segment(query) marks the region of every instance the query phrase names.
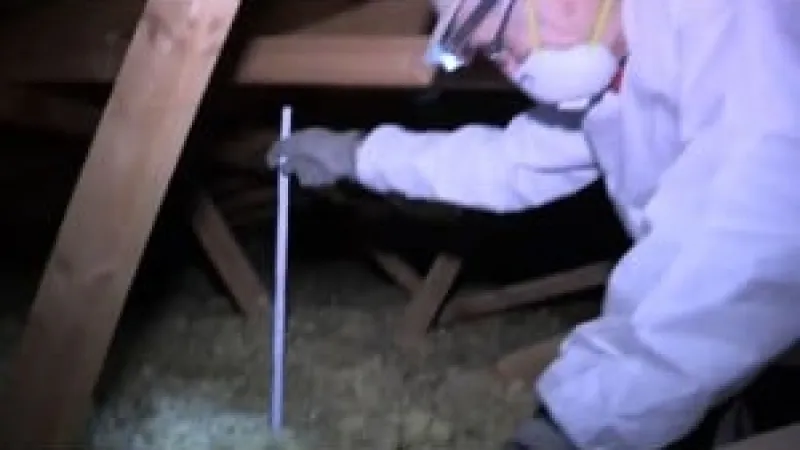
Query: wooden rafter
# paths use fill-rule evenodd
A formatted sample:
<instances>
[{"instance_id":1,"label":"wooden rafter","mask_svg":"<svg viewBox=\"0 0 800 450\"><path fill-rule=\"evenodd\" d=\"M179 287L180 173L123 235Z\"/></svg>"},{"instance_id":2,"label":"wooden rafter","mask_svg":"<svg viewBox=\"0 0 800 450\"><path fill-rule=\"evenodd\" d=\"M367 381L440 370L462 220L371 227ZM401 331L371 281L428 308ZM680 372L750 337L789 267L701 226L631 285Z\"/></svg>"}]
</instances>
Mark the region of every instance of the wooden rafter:
<instances>
[{"instance_id":1,"label":"wooden rafter","mask_svg":"<svg viewBox=\"0 0 800 450\"><path fill-rule=\"evenodd\" d=\"M249 317L259 316L268 301L267 292L247 257L240 247L234 235L209 194L201 191L197 196L197 205L191 220L193 230L202 248L231 295L237 307ZM98 122L101 112L95 107L76 100L57 97L33 88L21 86L0 86L0 123L4 122L22 126L80 136L90 136ZM262 149L248 142L254 149Z\"/></svg>"},{"instance_id":2,"label":"wooden rafter","mask_svg":"<svg viewBox=\"0 0 800 450\"><path fill-rule=\"evenodd\" d=\"M424 87L433 83L434 71L425 65L422 59L427 40L424 36L374 36L367 39L362 36L293 35L287 36L264 37L256 39L248 46L243 60L237 71L236 81L243 84L316 85L362 87Z\"/></svg>"},{"instance_id":3,"label":"wooden rafter","mask_svg":"<svg viewBox=\"0 0 800 450\"><path fill-rule=\"evenodd\" d=\"M28 320L19 351L11 367L10 379L0 406L0 440L8 450L81 446L83 428L91 406L91 396L132 280L181 151L240 3L234 0L149 0L139 21L100 123L47 265Z\"/></svg>"},{"instance_id":4,"label":"wooden rafter","mask_svg":"<svg viewBox=\"0 0 800 450\"><path fill-rule=\"evenodd\" d=\"M252 18L254 32L237 67L233 71L232 82L244 84L422 88L439 82L434 71L423 63L422 57L426 46L430 13L429 0L375 0L357 3L347 0L286 0L278 2L261 17ZM124 0L100 3L84 0L64 0L59 4L32 15L19 23L0 30L0 60L15 62L0 66L0 79L17 82L110 82L116 74L135 23L134 18L141 7L141 0ZM441 78L441 87L460 89L506 89L510 86L496 72L479 69L474 72ZM305 17L317 17L312 23Z\"/></svg>"}]
</instances>

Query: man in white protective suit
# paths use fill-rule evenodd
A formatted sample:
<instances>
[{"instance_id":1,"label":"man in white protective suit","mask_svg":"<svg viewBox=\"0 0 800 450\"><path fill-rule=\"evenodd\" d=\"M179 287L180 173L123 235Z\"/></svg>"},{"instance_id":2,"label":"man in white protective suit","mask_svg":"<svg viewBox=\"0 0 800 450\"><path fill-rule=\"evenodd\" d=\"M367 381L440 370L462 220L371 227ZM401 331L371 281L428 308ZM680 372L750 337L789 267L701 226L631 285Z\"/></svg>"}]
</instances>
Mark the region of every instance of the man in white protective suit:
<instances>
[{"instance_id":1,"label":"man in white protective suit","mask_svg":"<svg viewBox=\"0 0 800 450\"><path fill-rule=\"evenodd\" d=\"M610 275L602 316L576 327L562 345L559 355L537 381L536 392L543 404L542 413L525 422L508 448L642 450L664 448L688 434L711 408L729 399L800 338L800 1L791 0L439 0L439 22L427 58L448 71L467 65L476 53L490 57L513 82L536 102L579 117L577 128L554 125L527 113L518 114L503 128L469 124L450 132L415 132L387 123L368 132L307 129L273 146L266 159L275 168L280 155L288 157L283 167L307 187L326 187L340 180L353 180L374 191L503 213L534 208L575 193L600 177L635 243ZM623 58L626 70L618 93L607 89Z\"/></svg>"}]
</instances>

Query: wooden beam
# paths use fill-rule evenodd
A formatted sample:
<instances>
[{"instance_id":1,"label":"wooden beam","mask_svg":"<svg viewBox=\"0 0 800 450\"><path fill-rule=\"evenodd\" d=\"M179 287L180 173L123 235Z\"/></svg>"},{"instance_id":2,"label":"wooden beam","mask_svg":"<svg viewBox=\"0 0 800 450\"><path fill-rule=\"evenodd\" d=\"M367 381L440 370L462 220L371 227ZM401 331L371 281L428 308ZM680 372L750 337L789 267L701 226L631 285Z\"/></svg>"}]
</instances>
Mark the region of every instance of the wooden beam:
<instances>
[{"instance_id":1,"label":"wooden beam","mask_svg":"<svg viewBox=\"0 0 800 450\"><path fill-rule=\"evenodd\" d=\"M91 394L99 374L129 288L188 133L239 6L239 0L151 0L146 4L105 110L37 292L0 407L0 439L7 450L81 446L83 427L91 407Z\"/></svg>"},{"instance_id":2,"label":"wooden beam","mask_svg":"<svg viewBox=\"0 0 800 450\"><path fill-rule=\"evenodd\" d=\"M495 71L479 66L458 74L439 77L422 62L428 36L429 0L373 0L343 8L353 2L329 0L325 2L294 0L276 3L265 17L252 19L258 23L238 68L233 71L232 83L272 85L422 88L434 84L444 89L510 90L512 86ZM31 82L110 82L116 74L133 28L133 21L127 18L140 9L141 0L123 0L101 3L82 0L62 0L63 4L57 5L0 32L0 60L15 62L0 65L0 80ZM309 24L306 16L319 17Z\"/></svg>"},{"instance_id":3,"label":"wooden beam","mask_svg":"<svg viewBox=\"0 0 800 450\"><path fill-rule=\"evenodd\" d=\"M360 36L290 35L288 36L262 37L254 40L247 49L235 76L237 83L248 84L315 85L354 87L426 87L433 81L435 72L423 62L423 57L427 42L426 36Z\"/></svg>"},{"instance_id":4,"label":"wooden beam","mask_svg":"<svg viewBox=\"0 0 800 450\"><path fill-rule=\"evenodd\" d=\"M397 344L405 350L414 350L419 349L424 340L426 334L444 300L451 289L462 267L462 258L442 251L436 258L421 285L414 294L409 304L405 308L396 339Z\"/></svg>"},{"instance_id":5,"label":"wooden beam","mask_svg":"<svg viewBox=\"0 0 800 450\"><path fill-rule=\"evenodd\" d=\"M466 318L493 313L510 309L532 303L546 300L556 296L568 294L600 286L606 283L609 274L613 266L608 262L600 262L591 264L575 269L535 279L493 290L453 298L445 307L440 317L440 323L444 325Z\"/></svg>"},{"instance_id":6,"label":"wooden beam","mask_svg":"<svg viewBox=\"0 0 800 450\"><path fill-rule=\"evenodd\" d=\"M354 36L288 35L254 38L244 52L243 57L233 76L233 82L241 84L382 87L426 87L434 80L434 71L425 65L422 58L427 42L426 36ZM79 83L109 82L116 76L122 43L114 43L105 48L76 49L65 54L54 53L48 59L21 61L17 64L3 64L0 68L0 77L12 82L50 82Z\"/></svg>"},{"instance_id":7,"label":"wooden beam","mask_svg":"<svg viewBox=\"0 0 800 450\"><path fill-rule=\"evenodd\" d=\"M383 87L427 87L433 82L435 71L424 63L423 57L428 40L426 29L431 12L429 0L370 0L284 34L272 34L279 25L277 16L265 23L262 32L269 35L255 37L248 46L235 73L235 82L243 84L291 85L302 86ZM285 4L281 9L285 14L292 14L292 8Z\"/></svg>"},{"instance_id":8,"label":"wooden beam","mask_svg":"<svg viewBox=\"0 0 800 450\"><path fill-rule=\"evenodd\" d=\"M260 278L251 265L248 258L236 241L232 232L226 223L222 215L207 194L201 192L192 220L193 229L209 259L232 296L239 309L249 318L256 318L261 316L270 303L268 294Z\"/></svg>"},{"instance_id":9,"label":"wooden beam","mask_svg":"<svg viewBox=\"0 0 800 450\"><path fill-rule=\"evenodd\" d=\"M412 267L395 254L375 249L370 252L373 259L384 272L399 286L408 292L412 294L418 291L422 286L424 281Z\"/></svg>"},{"instance_id":10,"label":"wooden beam","mask_svg":"<svg viewBox=\"0 0 800 450\"><path fill-rule=\"evenodd\" d=\"M239 310L250 318L260 316L268 302L268 295L245 253L243 252L221 213L208 195L200 192L197 207L191 220L194 232L207 256L228 290ZM26 86L8 86L0 89L0 120L18 125L56 131L73 135L89 135L99 119L101 112L98 108L75 100L56 97ZM21 176L31 177L23 172Z\"/></svg>"},{"instance_id":11,"label":"wooden beam","mask_svg":"<svg viewBox=\"0 0 800 450\"><path fill-rule=\"evenodd\" d=\"M428 0L375 0L357 3L342 1L320 6L318 1L291 1L278 2L272 7L275 17L255 18L253 27L258 34L253 36L233 81L248 84L328 84L391 86L421 86L431 82L434 73L422 63L426 38L426 26L430 11ZM0 65L0 77L11 81L40 82L108 82L115 76L133 30L133 17L140 9L141 0L122 0L105 4L82 0L70 0L36 14L5 30L0 30L0 59L15 63ZM317 15L328 12L323 18L292 29L285 29L290 17L301 17L308 11ZM341 79L350 75L356 75L351 81ZM19 35L31 35L31 39L20 39Z\"/></svg>"},{"instance_id":12,"label":"wooden beam","mask_svg":"<svg viewBox=\"0 0 800 450\"><path fill-rule=\"evenodd\" d=\"M539 342L520 348L506 355L500 359L496 365L496 372L508 381L522 381L528 384L534 383L536 379L558 355L560 347L566 335L560 334Z\"/></svg>"}]
</instances>

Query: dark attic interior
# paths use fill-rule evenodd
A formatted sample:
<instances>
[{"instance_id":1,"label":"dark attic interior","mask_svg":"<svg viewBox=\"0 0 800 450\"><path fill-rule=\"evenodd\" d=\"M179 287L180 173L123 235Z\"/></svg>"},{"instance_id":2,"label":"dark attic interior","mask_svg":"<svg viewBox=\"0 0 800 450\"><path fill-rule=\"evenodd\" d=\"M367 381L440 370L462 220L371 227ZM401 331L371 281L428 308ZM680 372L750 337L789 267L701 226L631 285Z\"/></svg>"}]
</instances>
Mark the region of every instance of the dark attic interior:
<instances>
[{"instance_id":1,"label":"dark attic interior","mask_svg":"<svg viewBox=\"0 0 800 450\"><path fill-rule=\"evenodd\" d=\"M455 77L432 72L421 60L433 19L428 0L147 0L18 0L0 6L0 193L5 210L0 221L0 440L2 448L183 449L483 450L498 448L517 423L534 409L532 382L554 356L565 332L600 313L604 284L614 263L630 245L599 183L574 196L526 213L500 215L379 195L349 184L314 191L291 185L285 404L285 423L291 439L276 440L269 430L277 175L265 167L264 156L278 136L281 106L292 105L295 131L310 126L365 130L387 122L415 129L452 129L472 122L501 126L531 103L483 62ZM800 447L797 427L800 375L793 365L780 362L756 381L746 394L757 436L729 448L778 450Z\"/></svg>"}]
</instances>

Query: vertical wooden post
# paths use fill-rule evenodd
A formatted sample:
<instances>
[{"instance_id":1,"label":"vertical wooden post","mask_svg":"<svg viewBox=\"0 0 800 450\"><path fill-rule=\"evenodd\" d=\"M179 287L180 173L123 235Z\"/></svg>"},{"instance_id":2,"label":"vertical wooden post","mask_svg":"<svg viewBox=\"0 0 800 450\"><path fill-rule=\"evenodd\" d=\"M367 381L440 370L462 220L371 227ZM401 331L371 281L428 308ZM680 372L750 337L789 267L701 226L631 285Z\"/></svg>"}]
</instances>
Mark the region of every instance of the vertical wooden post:
<instances>
[{"instance_id":1,"label":"vertical wooden post","mask_svg":"<svg viewBox=\"0 0 800 450\"><path fill-rule=\"evenodd\" d=\"M70 445L80 446L85 422L91 406L91 396L132 280L191 125L241 1L237 0L149 0L139 21L62 224L33 305L5 395L0 404L0 440L4 449L59 448Z\"/></svg>"}]
</instances>

